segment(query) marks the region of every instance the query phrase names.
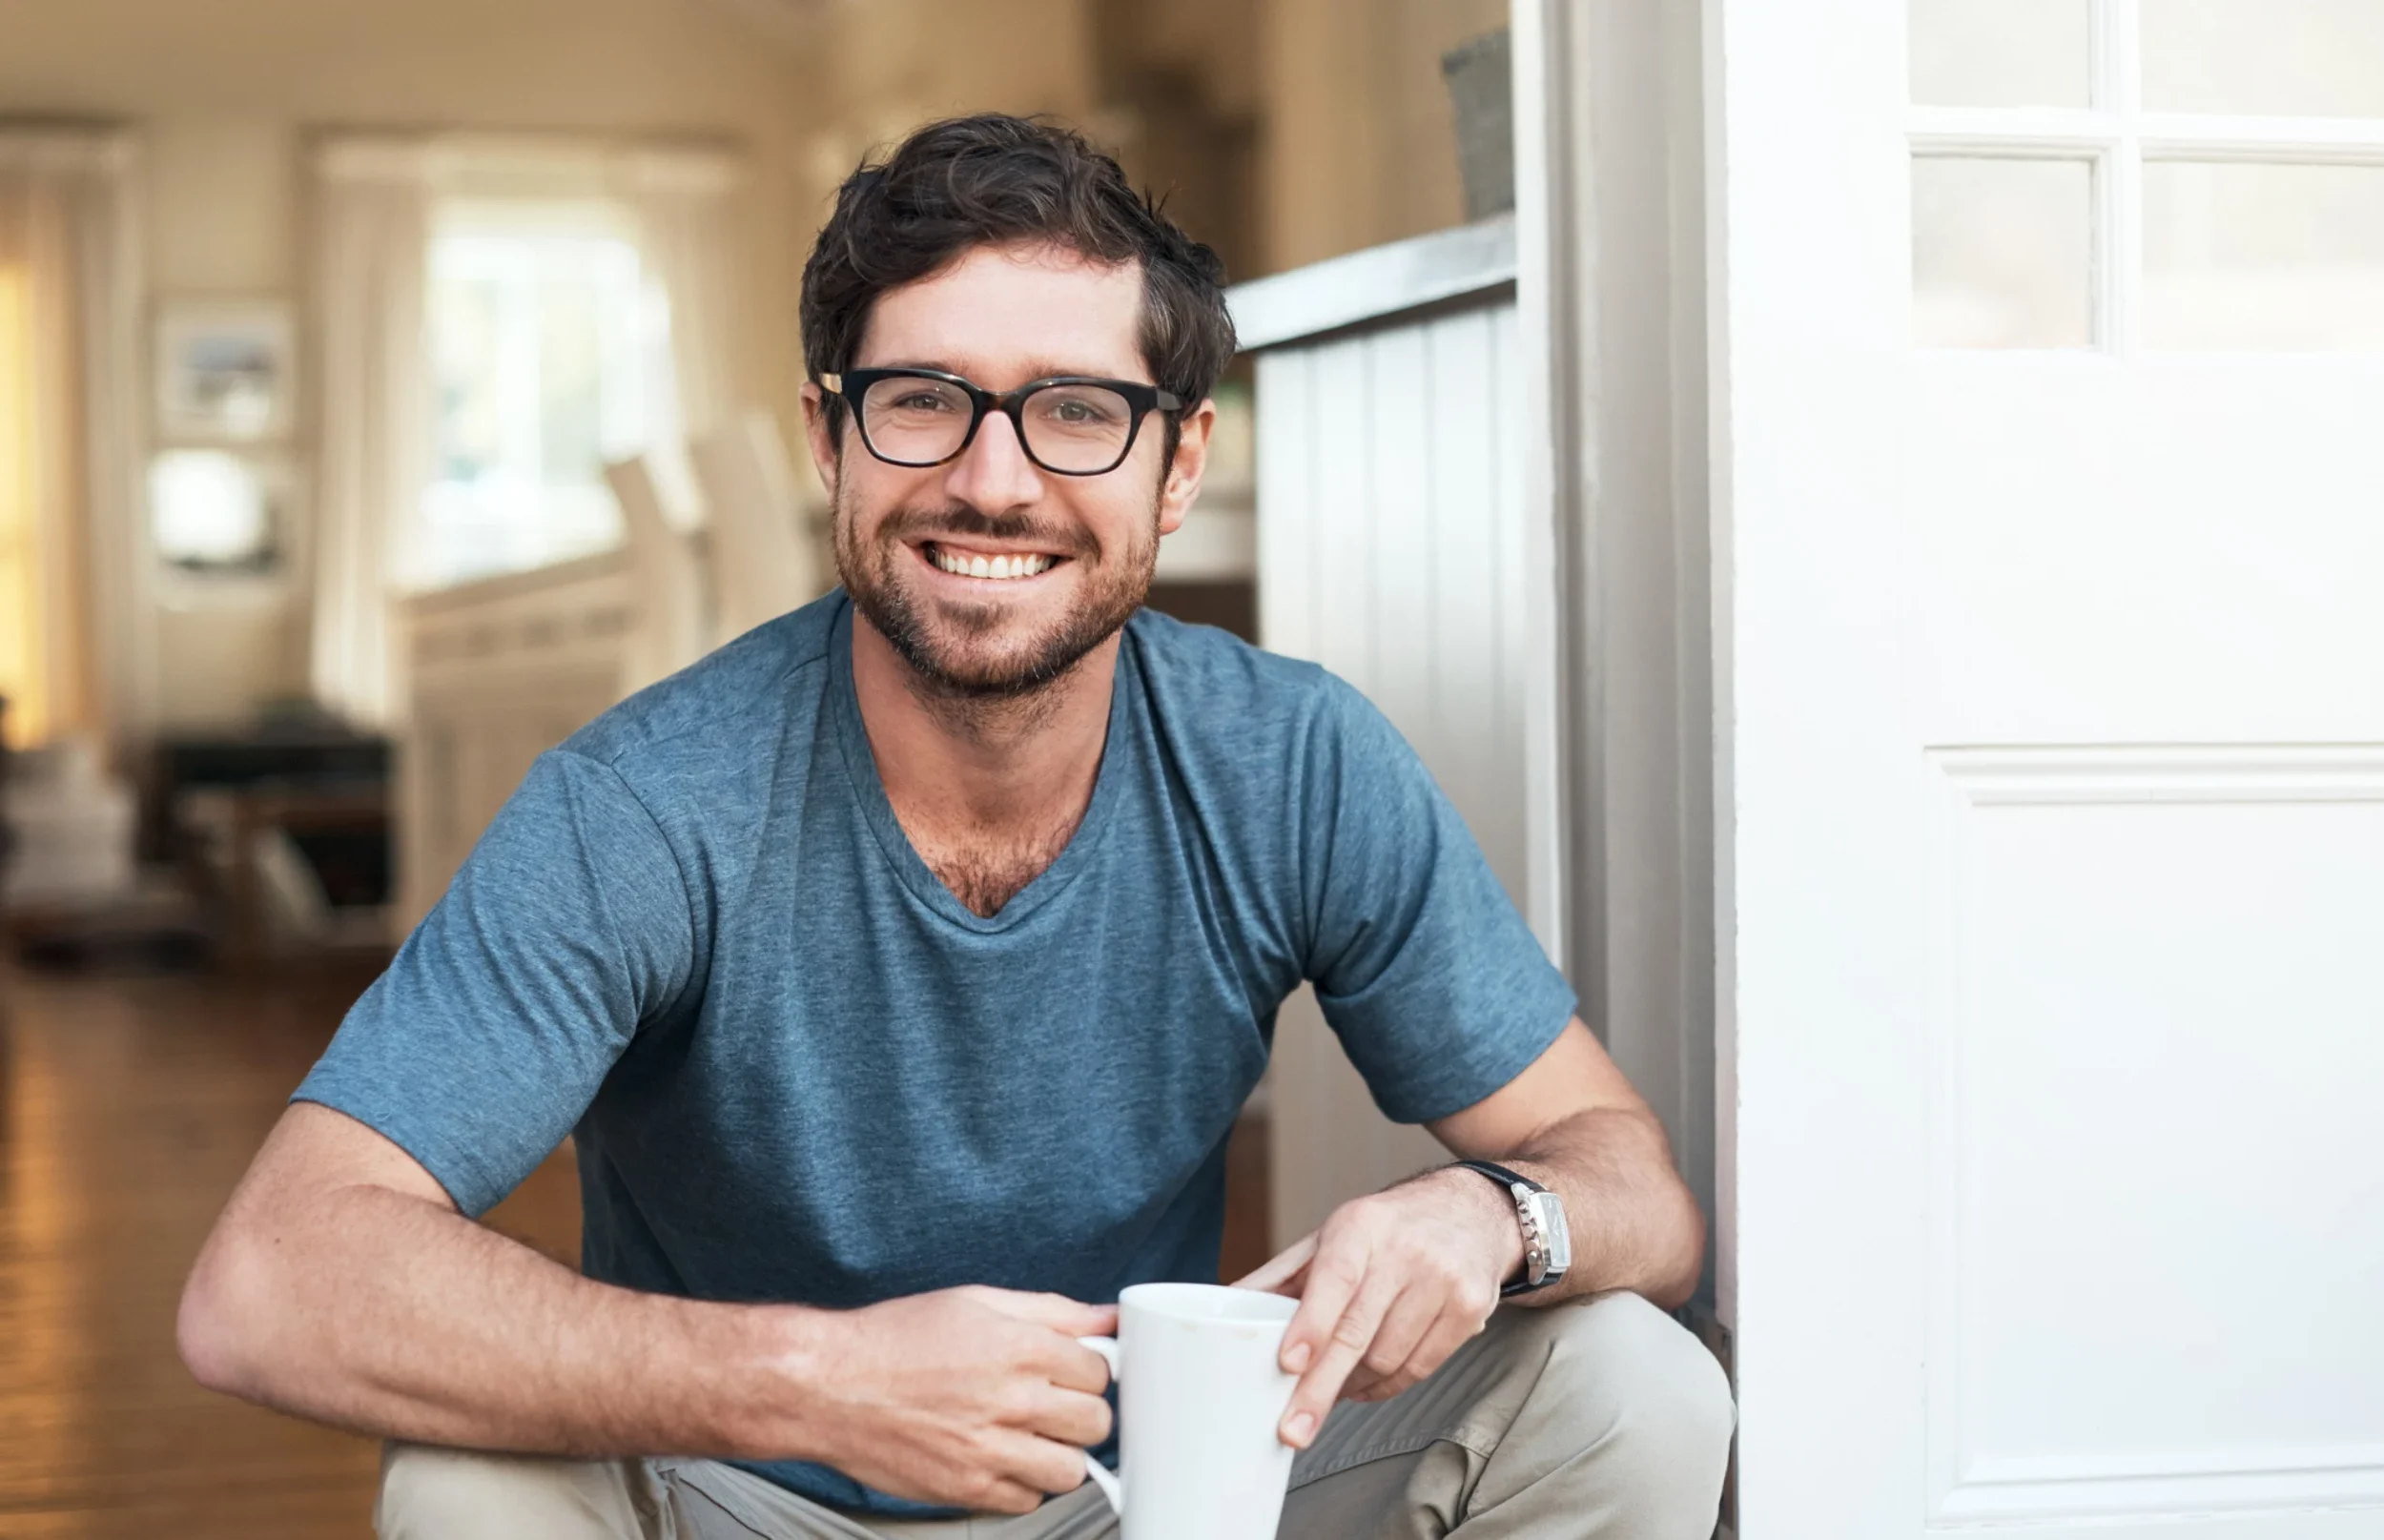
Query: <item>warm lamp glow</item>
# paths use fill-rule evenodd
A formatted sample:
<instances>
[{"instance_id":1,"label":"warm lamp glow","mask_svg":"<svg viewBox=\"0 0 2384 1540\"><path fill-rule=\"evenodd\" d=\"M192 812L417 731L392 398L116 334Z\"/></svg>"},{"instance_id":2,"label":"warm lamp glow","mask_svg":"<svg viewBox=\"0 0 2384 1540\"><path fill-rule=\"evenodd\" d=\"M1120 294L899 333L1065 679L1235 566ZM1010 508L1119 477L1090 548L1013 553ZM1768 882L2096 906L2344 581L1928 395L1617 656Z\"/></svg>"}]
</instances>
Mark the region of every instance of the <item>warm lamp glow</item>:
<instances>
[{"instance_id":1,"label":"warm lamp glow","mask_svg":"<svg viewBox=\"0 0 2384 1540\"><path fill-rule=\"evenodd\" d=\"M33 500L31 347L29 284L23 267L0 265L0 692L10 700L7 727L10 744L21 747L40 741L48 731L50 707L43 686L41 645L43 620Z\"/></svg>"}]
</instances>

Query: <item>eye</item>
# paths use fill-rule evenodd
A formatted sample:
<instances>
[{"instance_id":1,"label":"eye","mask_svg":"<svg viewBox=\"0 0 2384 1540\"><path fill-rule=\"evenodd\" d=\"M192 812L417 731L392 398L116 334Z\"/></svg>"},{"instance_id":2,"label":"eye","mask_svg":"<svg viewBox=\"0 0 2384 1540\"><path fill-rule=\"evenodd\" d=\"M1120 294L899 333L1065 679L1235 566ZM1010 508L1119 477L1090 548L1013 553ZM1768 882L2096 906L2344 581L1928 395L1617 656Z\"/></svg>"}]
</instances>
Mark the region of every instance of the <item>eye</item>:
<instances>
[{"instance_id":1,"label":"eye","mask_svg":"<svg viewBox=\"0 0 2384 1540\"><path fill-rule=\"evenodd\" d=\"M943 394L928 389L919 389L896 397L893 403L895 409L906 411L930 412L945 410L952 404Z\"/></svg>"},{"instance_id":2,"label":"eye","mask_svg":"<svg viewBox=\"0 0 2384 1540\"><path fill-rule=\"evenodd\" d=\"M1122 421L1125 407L1107 393L1089 390L1055 392L1035 402L1038 415L1058 426L1072 427L1095 427L1112 424Z\"/></svg>"}]
</instances>

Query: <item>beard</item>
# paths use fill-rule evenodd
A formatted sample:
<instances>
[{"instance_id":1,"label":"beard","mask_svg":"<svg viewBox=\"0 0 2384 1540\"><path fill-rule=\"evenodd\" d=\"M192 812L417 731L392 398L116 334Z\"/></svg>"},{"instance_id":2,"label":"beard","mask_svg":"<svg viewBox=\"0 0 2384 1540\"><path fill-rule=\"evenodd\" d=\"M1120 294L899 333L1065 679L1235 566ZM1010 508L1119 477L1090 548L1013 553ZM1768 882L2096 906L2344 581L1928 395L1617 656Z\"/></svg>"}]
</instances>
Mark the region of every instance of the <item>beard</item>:
<instances>
[{"instance_id":1,"label":"beard","mask_svg":"<svg viewBox=\"0 0 2384 1540\"><path fill-rule=\"evenodd\" d=\"M888 641L927 692L951 701L1009 701L1033 695L1067 675L1082 658L1118 631L1146 600L1154 574L1159 542L1157 495L1141 535L1109 560L1085 532L1016 514L992 516L965 506L895 509L864 540L847 498L848 482L838 487L832 508L835 559L840 579L860 614ZM910 546L916 542L973 537L1060 553L1078 571L1077 597L1066 612L1051 622L1028 622L1009 602L956 603L924 595Z\"/></svg>"}]
</instances>

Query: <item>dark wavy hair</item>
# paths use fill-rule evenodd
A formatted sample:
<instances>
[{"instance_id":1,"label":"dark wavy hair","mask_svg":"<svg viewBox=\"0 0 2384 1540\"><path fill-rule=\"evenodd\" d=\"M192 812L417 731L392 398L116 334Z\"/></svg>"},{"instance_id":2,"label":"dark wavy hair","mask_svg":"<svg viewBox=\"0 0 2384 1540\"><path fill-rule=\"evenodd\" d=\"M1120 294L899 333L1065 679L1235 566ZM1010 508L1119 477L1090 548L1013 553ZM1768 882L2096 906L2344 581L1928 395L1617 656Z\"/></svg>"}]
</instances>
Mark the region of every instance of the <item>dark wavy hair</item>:
<instances>
[{"instance_id":1,"label":"dark wavy hair","mask_svg":"<svg viewBox=\"0 0 2384 1540\"><path fill-rule=\"evenodd\" d=\"M1133 189L1118 162L1073 130L1044 119L985 113L936 121L917 129L879 163L866 163L845 181L803 271L800 316L807 370L812 380L849 369L878 295L932 276L973 248L1049 241L1103 263L1140 263L1144 286L1140 349L1155 382L1190 403L1204 399L1237 349L1223 293L1224 268L1215 253L1167 218L1159 201ZM825 402L831 435L842 439L843 403L832 395ZM1169 416L1166 438L1171 460L1178 423Z\"/></svg>"}]
</instances>

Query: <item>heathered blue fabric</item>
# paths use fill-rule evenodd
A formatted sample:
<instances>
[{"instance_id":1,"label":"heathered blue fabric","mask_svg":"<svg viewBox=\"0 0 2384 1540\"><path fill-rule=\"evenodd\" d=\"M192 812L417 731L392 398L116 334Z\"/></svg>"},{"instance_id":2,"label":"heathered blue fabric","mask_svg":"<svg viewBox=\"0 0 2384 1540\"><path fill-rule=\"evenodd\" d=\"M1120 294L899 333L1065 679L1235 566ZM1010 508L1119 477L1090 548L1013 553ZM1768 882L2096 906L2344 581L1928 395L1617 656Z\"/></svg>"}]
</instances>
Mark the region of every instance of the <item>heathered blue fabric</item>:
<instances>
[{"instance_id":1,"label":"heathered blue fabric","mask_svg":"<svg viewBox=\"0 0 2384 1540\"><path fill-rule=\"evenodd\" d=\"M852 685L850 603L838 592L759 629L614 708L537 762L434 910L356 1007L296 1096L357 1117L408 1151L474 1216L500 1201L566 1136L576 1134L585 1215L584 1271L610 1283L691 1297L844 1307L973 1282L1108 1302L1135 1282L1217 1278L1226 1134L1266 1062L1277 1006L1305 978L1386 1113L1413 1123L1464 1109L1508 1082L1554 1039L1575 1003L1405 740L1355 690L1322 670L1146 611L1126 626L1103 758L1086 817L1058 860L991 919L959 905L907 843L881 785ZM751 1468L815 1501L886 1516L930 1513L814 1464Z\"/></svg>"}]
</instances>

